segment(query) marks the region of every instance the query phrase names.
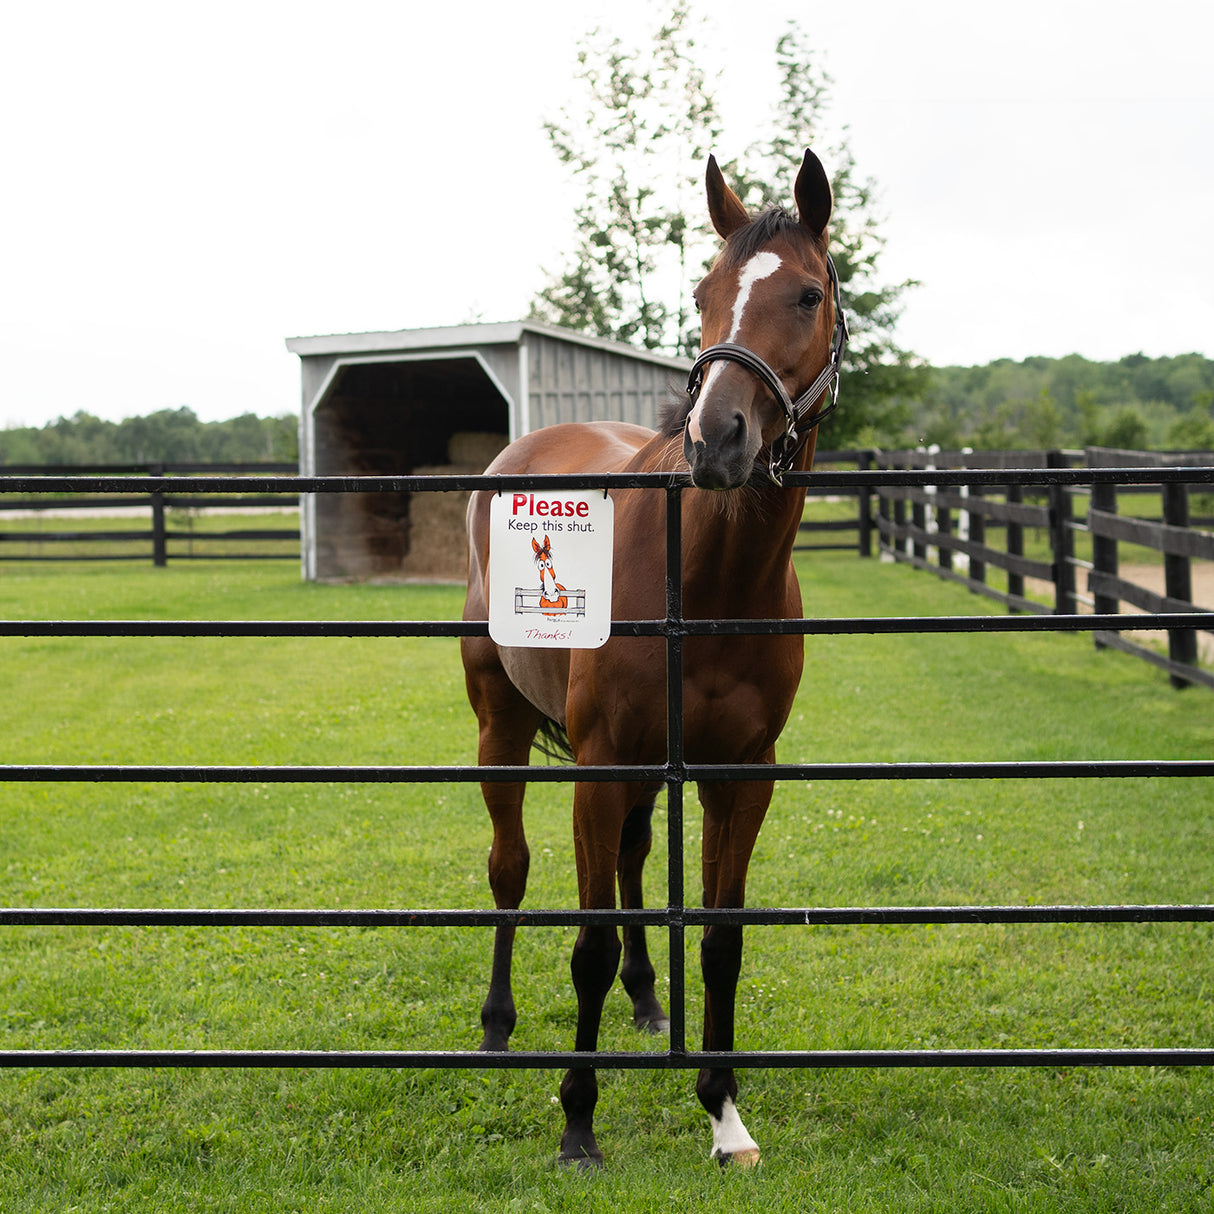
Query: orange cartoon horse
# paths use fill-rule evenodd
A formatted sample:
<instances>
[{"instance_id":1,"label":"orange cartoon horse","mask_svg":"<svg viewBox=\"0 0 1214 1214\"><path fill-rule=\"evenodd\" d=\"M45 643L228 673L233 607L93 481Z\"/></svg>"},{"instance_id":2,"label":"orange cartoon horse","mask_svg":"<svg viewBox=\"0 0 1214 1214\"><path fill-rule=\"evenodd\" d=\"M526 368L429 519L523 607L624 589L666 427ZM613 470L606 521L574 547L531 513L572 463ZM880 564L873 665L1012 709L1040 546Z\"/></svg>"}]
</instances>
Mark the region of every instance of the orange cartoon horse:
<instances>
[{"instance_id":1,"label":"orange cartoon horse","mask_svg":"<svg viewBox=\"0 0 1214 1214\"><path fill-rule=\"evenodd\" d=\"M545 533L542 546L533 538L531 542L540 576L540 608L550 608L552 612L545 612L554 618L568 609L568 600L565 593L566 587L557 581L553 565L550 538Z\"/></svg>"}]
</instances>

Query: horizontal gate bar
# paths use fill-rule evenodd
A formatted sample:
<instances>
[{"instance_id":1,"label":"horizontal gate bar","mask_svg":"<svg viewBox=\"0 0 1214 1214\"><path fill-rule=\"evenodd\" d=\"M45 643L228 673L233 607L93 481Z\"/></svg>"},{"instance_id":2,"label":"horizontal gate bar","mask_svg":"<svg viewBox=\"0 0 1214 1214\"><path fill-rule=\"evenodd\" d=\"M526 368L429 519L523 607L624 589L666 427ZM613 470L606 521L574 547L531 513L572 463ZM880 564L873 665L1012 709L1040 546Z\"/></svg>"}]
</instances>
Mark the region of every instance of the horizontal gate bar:
<instances>
[{"instance_id":1,"label":"horizontal gate bar","mask_svg":"<svg viewBox=\"0 0 1214 1214\"><path fill-rule=\"evenodd\" d=\"M790 620L756 620L750 619L686 620L670 626L663 620L614 621L610 629L615 636L662 636L677 632L684 636L762 635L824 635L934 633L1008 633L1068 631L1104 631L1185 628L1214 629L1214 612L1195 611L1146 615L1098 614L910 617L832 617ZM282 621L260 620L199 621L171 620L0 620L0 636L57 637L330 637L375 638L486 636L489 630L486 621Z\"/></svg>"},{"instance_id":2,"label":"horizontal gate bar","mask_svg":"<svg viewBox=\"0 0 1214 1214\"><path fill-rule=\"evenodd\" d=\"M669 781L763 780L1032 779L1110 777L1121 778L1190 777L1214 775L1214 760L1147 760L1024 760L956 762L875 762L753 765L691 764L680 770L665 765L575 766L430 766L224 765L202 766L83 764L0 764L0 783L24 782L347 783L582 782L659 783Z\"/></svg>"},{"instance_id":3,"label":"horizontal gate bar","mask_svg":"<svg viewBox=\"0 0 1214 1214\"><path fill-rule=\"evenodd\" d=\"M331 909L279 908L0 908L0 926L220 926L456 927L509 925L532 927L567 927L591 923L642 926L730 924L751 926L937 924L1214 922L1214 904L1141 904L1123 905L835 907L777 908L711 908L571 910Z\"/></svg>"},{"instance_id":4,"label":"horizontal gate bar","mask_svg":"<svg viewBox=\"0 0 1214 1214\"><path fill-rule=\"evenodd\" d=\"M546 489L655 488L690 487L690 481L668 473L587 473L579 474L454 475L210 476L0 475L0 493L206 494L211 493L395 493L482 490L498 492L531 491L539 484ZM1109 468L889 469L788 473L783 483L820 489L901 486L1021 485L1026 486L1111 484L1136 485L1214 482L1214 467L1170 467Z\"/></svg>"},{"instance_id":5,"label":"horizontal gate bar","mask_svg":"<svg viewBox=\"0 0 1214 1214\"><path fill-rule=\"evenodd\" d=\"M1060 1049L836 1050L746 1052L633 1052L513 1051L505 1053L461 1051L164 1050L0 1050L0 1068L33 1067L302 1068L371 1068L566 1069L576 1067L665 1070L710 1067L810 1069L870 1068L1181 1066L1214 1066L1214 1048L1184 1048Z\"/></svg>"}]
</instances>

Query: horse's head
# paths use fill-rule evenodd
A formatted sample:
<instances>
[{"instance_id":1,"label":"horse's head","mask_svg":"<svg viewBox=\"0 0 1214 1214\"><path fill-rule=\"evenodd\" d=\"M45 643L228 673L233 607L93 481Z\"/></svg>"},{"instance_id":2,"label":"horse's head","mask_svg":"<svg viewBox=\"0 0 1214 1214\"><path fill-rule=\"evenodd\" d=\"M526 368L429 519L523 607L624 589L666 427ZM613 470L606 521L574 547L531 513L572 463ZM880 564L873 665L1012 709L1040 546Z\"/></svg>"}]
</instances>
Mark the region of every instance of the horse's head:
<instances>
[{"instance_id":1,"label":"horse's head","mask_svg":"<svg viewBox=\"0 0 1214 1214\"><path fill-rule=\"evenodd\" d=\"M691 405L683 434L683 449L695 486L726 491L746 485L754 473L756 459L764 448L771 449L770 475L774 481L793 464L800 431L808 433L836 374L846 336L837 296L837 281L827 253L827 227L833 206L829 182L819 159L807 149L795 184L796 217L776 208L754 219L724 180L715 159L710 157L706 180L710 217L725 246L693 294L702 319L701 353L690 379Z\"/></svg>"},{"instance_id":2,"label":"horse's head","mask_svg":"<svg viewBox=\"0 0 1214 1214\"><path fill-rule=\"evenodd\" d=\"M556 582L549 535L544 534L542 547L533 537L531 541L535 561L539 572L541 589L547 588L549 581L555 586Z\"/></svg>"}]
</instances>

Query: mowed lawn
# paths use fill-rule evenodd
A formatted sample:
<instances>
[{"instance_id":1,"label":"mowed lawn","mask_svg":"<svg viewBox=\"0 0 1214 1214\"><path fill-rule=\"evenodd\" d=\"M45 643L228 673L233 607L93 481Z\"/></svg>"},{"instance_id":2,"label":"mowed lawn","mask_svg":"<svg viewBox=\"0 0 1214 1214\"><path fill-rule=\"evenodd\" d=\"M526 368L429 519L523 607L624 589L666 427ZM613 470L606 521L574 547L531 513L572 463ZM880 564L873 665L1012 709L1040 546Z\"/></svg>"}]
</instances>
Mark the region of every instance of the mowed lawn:
<instances>
[{"instance_id":1,"label":"mowed lawn","mask_svg":"<svg viewBox=\"0 0 1214 1214\"><path fill-rule=\"evenodd\" d=\"M608 1167L592 1178L553 1166L561 1120L554 1072L22 1068L0 1071L0 1210L578 1211L728 1208L768 1211L1205 1210L1210 1202L1214 1082L1206 1068L759 1070L742 1072L740 1108L765 1157L755 1172L723 1172L708 1163L709 1134L688 1073L602 1071L598 1128ZM475 784L167 784L5 783L0 808L0 902L8 906L489 907L484 870L490 832ZM5 928L0 933L0 1049L468 1049L477 1043L491 939L486 929ZM471 764L476 739L454 640L0 638L0 763ZM1210 1046L1210 929L1207 924L750 928L739 994L740 1049ZM1214 902L1214 786L1208 780L1151 779L782 783L751 867L750 904L788 906ZM1154 668L1076 635L810 638L805 679L779 755L789 761L1208 758L1214 753L1214 697L1200 688L1177 693ZM0 618L441 619L459 615L459 587L303 585L290 563L218 562L171 566L5 566L0 573ZM840 553L802 559L807 612L823 615L971 614L998 609L928 575ZM572 928L522 931L516 958L517 1048L568 1049L576 1012L568 975ZM535 785L530 801L531 907L575 904L567 785ZM618 984L609 1000L602 1045L612 1049L661 1048L635 1034ZM698 817L688 803L688 901L694 901ZM690 937L689 1039L697 1040L701 1004ZM651 861L650 903L661 903L666 846L660 838ZM665 942L654 932L655 959L665 975Z\"/></svg>"}]
</instances>

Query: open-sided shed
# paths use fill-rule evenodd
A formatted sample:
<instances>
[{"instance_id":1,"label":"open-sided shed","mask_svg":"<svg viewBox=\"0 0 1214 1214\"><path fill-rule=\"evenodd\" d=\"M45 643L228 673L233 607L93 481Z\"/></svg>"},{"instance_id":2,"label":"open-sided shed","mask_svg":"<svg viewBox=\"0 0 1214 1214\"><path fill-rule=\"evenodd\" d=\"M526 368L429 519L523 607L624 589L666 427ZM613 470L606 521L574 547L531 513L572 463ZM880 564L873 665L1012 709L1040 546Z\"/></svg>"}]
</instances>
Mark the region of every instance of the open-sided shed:
<instances>
[{"instance_id":1,"label":"open-sided shed","mask_svg":"<svg viewBox=\"0 0 1214 1214\"><path fill-rule=\"evenodd\" d=\"M302 390L300 461L303 475L480 473L505 443L535 429L560 422L617 419L651 426L671 384L681 384L690 363L531 321L288 339L287 348L301 358ZM459 578L466 574L463 534L464 494L401 494L307 495L302 505L303 576L313 579Z\"/></svg>"}]
</instances>

